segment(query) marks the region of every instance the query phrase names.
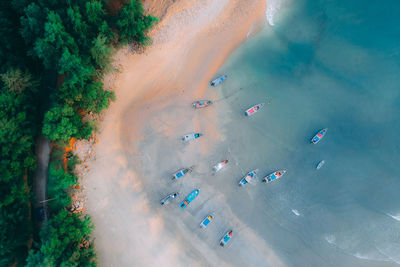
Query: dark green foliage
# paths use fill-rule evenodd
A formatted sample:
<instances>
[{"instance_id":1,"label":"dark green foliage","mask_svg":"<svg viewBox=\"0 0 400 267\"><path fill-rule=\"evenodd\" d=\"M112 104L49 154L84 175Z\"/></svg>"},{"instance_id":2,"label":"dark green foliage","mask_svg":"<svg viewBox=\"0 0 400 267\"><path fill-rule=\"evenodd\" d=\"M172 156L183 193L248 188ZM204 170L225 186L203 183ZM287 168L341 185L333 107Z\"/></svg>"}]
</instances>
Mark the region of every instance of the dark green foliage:
<instances>
[{"instance_id":1,"label":"dark green foliage","mask_svg":"<svg viewBox=\"0 0 400 267\"><path fill-rule=\"evenodd\" d=\"M37 83L32 80L29 73L23 73L16 68L0 75L1 79L0 86L0 167L0 266L4 266L11 265L15 259L23 260L26 253L27 243L31 230L28 219L28 206L29 196L26 191L24 177L25 173L31 173L35 168L34 145L36 129L35 122L35 106L30 102L34 99L32 95L36 92Z\"/></svg>"},{"instance_id":2,"label":"dark green foliage","mask_svg":"<svg viewBox=\"0 0 400 267\"><path fill-rule=\"evenodd\" d=\"M119 37L121 42L125 43L134 42L138 42L142 44L147 44L150 40L146 34L147 30L151 28L154 23L158 21L158 19L150 15L146 16L143 13L143 6L139 1L135 0L131 0L128 4L127 3L119 13L118 18L116 23L119 33Z\"/></svg>"},{"instance_id":3,"label":"dark green foliage","mask_svg":"<svg viewBox=\"0 0 400 267\"><path fill-rule=\"evenodd\" d=\"M48 199L52 199L48 204L51 211L57 211L71 204L71 200L70 196L66 193L66 189L72 186L77 184L77 178L74 174L69 172L65 172L63 168L58 168L53 164L49 165L48 186Z\"/></svg>"},{"instance_id":4,"label":"dark green foliage","mask_svg":"<svg viewBox=\"0 0 400 267\"><path fill-rule=\"evenodd\" d=\"M68 267L77 266L96 266L96 264L93 260L95 257L95 252L91 244L87 249L80 246L83 240L87 240L93 227L90 219L86 217L82 219L76 214L68 212L69 211L62 209L56 215L51 218L40 234L42 243L39 249L35 251L31 251L27 260L27 267L38 267L63 266Z\"/></svg>"},{"instance_id":5,"label":"dark green foliage","mask_svg":"<svg viewBox=\"0 0 400 267\"><path fill-rule=\"evenodd\" d=\"M85 138L89 136L91 132L91 129L87 129L88 125L82 122L80 117L73 107L66 104L63 106L56 106L50 109L45 115L43 126L43 133L52 141L62 141L66 142L73 136L80 138Z\"/></svg>"},{"instance_id":6,"label":"dark green foliage","mask_svg":"<svg viewBox=\"0 0 400 267\"><path fill-rule=\"evenodd\" d=\"M40 130L50 139L58 143L67 143L71 137L86 138L91 134L94 123L84 117L88 112L99 113L109 106L114 94L103 89L102 76L110 69L112 47L122 43L135 42L141 44L150 43L150 39L146 36L146 32L157 19L149 15L145 16L140 2L132 0L115 16L109 14L105 7L105 0L68 0L64 1L52 0L12 0L0 2L0 115L0 266L9 266L18 261L19 265L23 264L27 254L27 242L32 233L29 218L29 203L32 199L29 192L30 178L35 166L34 144ZM48 197L56 199L48 204L51 211L49 224L41 231L40 238L41 243L36 243L36 249L30 252L28 266L95 266L93 248L84 248L79 246L83 238L88 240L91 228L89 220L70 213L64 208L70 204L70 198L67 193L69 187L77 183L71 167L65 173L62 167L52 163L49 172ZM57 87L55 83L58 77L60 82Z\"/></svg>"}]
</instances>

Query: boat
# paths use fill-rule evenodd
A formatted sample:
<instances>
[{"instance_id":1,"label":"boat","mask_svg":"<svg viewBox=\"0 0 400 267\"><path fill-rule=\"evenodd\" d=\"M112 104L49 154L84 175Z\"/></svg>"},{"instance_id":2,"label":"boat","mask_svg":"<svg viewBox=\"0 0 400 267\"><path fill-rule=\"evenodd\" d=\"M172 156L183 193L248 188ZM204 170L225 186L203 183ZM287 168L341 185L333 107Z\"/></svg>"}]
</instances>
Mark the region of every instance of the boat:
<instances>
[{"instance_id":1,"label":"boat","mask_svg":"<svg viewBox=\"0 0 400 267\"><path fill-rule=\"evenodd\" d=\"M213 170L216 172L220 171L222 168L226 166L229 161L228 159L226 160L225 160L221 162L220 162L216 165L213 167Z\"/></svg>"},{"instance_id":2,"label":"boat","mask_svg":"<svg viewBox=\"0 0 400 267\"><path fill-rule=\"evenodd\" d=\"M178 193L172 193L165 197L160 201L161 205L165 205L169 203L170 201L178 196Z\"/></svg>"},{"instance_id":3,"label":"boat","mask_svg":"<svg viewBox=\"0 0 400 267\"><path fill-rule=\"evenodd\" d=\"M323 161L320 161L316 167L317 171L318 170L325 164L325 160L321 160Z\"/></svg>"},{"instance_id":4,"label":"boat","mask_svg":"<svg viewBox=\"0 0 400 267\"><path fill-rule=\"evenodd\" d=\"M257 173L258 169L251 171L246 174L246 176L241 179L239 183L239 186L244 186L248 183L253 181L254 180L256 176L256 171Z\"/></svg>"},{"instance_id":5,"label":"boat","mask_svg":"<svg viewBox=\"0 0 400 267\"><path fill-rule=\"evenodd\" d=\"M172 178L173 179L179 179L186 175L188 173L192 172L193 168L194 167L189 167L191 168L185 168L181 169L176 172L175 173Z\"/></svg>"},{"instance_id":6,"label":"boat","mask_svg":"<svg viewBox=\"0 0 400 267\"><path fill-rule=\"evenodd\" d=\"M213 102L209 100L201 100L193 102L193 104L192 104L195 109L198 109L207 107L213 104Z\"/></svg>"},{"instance_id":7,"label":"boat","mask_svg":"<svg viewBox=\"0 0 400 267\"><path fill-rule=\"evenodd\" d=\"M324 128L326 129L323 129L319 131L318 132L311 140L311 143L316 144L324 137L327 132L328 128Z\"/></svg>"},{"instance_id":8,"label":"boat","mask_svg":"<svg viewBox=\"0 0 400 267\"><path fill-rule=\"evenodd\" d=\"M211 87L212 86L216 86L220 84L225 80L227 79L227 75L223 75L214 80L210 82Z\"/></svg>"},{"instance_id":9,"label":"boat","mask_svg":"<svg viewBox=\"0 0 400 267\"><path fill-rule=\"evenodd\" d=\"M182 138L183 141L191 141L196 139L204 135L201 133L191 133L184 135Z\"/></svg>"},{"instance_id":10,"label":"boat","mask_svg":"<svg viewBox=\"0 0 400 267\"><path fill-rule=\"evenodd\" d=\"M211 214L210 214L206 216L203 220L200 225L201 228L206 228L208 225L213 219L213 215Z\"/></svg>"},{"instance_id":11,"label":"boat","mask_svg":"<svg viewBox=\"0 0 400 267\"><path fill-rule=\"evenodd\" d=\"M192 191L180 205L181 208L184 209L198 196L199 192L199 190L198 189L194 189L196 190Z\"/></svg>"},{"instance_id":12,"label":"boat","mask_svg":"<svg viewBox=\"0 0 400 267\"><path fill-rule=\"evenodd\" d=\"M230 240L232 236L233 231L231 230L229 230L222 238L220 241L220 245L223 246L225 246Z\"/></svg>"},{"instance_id":13,"label":"boat","mask_svg":"<svg viewBox=\"0 0 400 267\"><path fill-rule=\"evenodd\" d=\"M245 115L248 116L250 116L259 111L265 104L266 103L261 103L256 105L255 105L245 111Z\"/></svg>"},{"instance_id":14,"label":"boat","mask_svg":"<svg viewBox=\"0 0 400 267\"><path fill-rule=\"evenodd\" d=\"M268 183L280 178L286 173L286 170L278 170L280 171L276 171L264 177L262 181Z\"/></svg>"}]
</instances>

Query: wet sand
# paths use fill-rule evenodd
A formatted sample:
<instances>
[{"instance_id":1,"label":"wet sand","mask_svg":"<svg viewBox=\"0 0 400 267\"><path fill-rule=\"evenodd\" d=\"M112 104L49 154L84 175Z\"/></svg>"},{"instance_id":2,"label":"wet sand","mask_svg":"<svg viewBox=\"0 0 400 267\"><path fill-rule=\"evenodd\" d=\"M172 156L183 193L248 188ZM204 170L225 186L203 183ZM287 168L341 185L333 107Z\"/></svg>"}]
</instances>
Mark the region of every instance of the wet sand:
<instances>
[{"instance_id":1,"label":"wet sand","mask_svg":"<svg viewBox=\"0 0 400 267\"><path fill-rule=\"evenodd\" d=\"M125 50L120 51L115 57L120 73L109 75L105 80L106 86L115 92L116 100L105 113L99 126L98 143L95 148L96 160L89 163L89 172L80 178L86 190L87 199L86 208L96 227L94 231L95 244L99 257L99 266L225 266L229 265L244 266L279 266L284 265L270 247L250 228L246 226L246 221L253 218L238 218L226 203L228 197L219 190L233 173L229 169L212 176L211 166L227 157L227 151L215 151L215 145L228 138L219 127L223 120L223 106L219 104L204 110L192 110L191 101L202 99L219 99L221 89L208 87L209 80L216 77L218 70L233 50L244 41L251 28L253 33L265 23L265 0L206 0L188 1L164 1L158 6L151 1L144 3L154 15L161 14L162 20L151 34L154 43L141 54L132 54ZM200 190L199 196L183 211L177 206L195 187ZM193 173L178 181L171 181L172 173L178 169L195 165ZM185 144L179 139L182 135L194 131L203 132L204 136L189 144ZM216 218L205 231L199 228L199 223L209 212L215 212ZM219 247L219 240L228 229L233 229L234 237L226 248ZM176 191L181 195L166 207L161 207L159 201L163 196ZM157 8L164 10L151 10Z\"/></svg>"}]
</instances>

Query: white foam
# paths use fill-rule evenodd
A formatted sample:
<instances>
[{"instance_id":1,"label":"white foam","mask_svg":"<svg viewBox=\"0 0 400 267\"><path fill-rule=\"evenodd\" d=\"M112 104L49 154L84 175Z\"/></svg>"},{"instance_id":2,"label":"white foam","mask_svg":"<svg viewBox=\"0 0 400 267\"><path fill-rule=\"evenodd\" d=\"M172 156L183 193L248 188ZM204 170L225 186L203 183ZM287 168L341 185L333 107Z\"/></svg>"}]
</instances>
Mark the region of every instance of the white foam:
<instances>
[{"instance_id":1,"label":"white foam","mask_svg":"<svg viewBox=\"0 0 400 267\"><path fill-rule=\"evenodd\" d=\"M335 245L336 243L336 237L333 235L328 235L324 237L326 238L325 239L328 243L333 244Z\"/></svg>"},{"instance_id":2,"label":"white foam","mask_svg":"<svg viewBox=\"0 0 400 267\"><path fill-rule=\"evenodd\" d=\"M386 214L389 216L394 219L398 221L400 221L400 213L399 213L396 215Z\"/></svg>"},{"instance_id":3,"label":"white foam","mask_svg":"<svg viewBox=\"0 0 400 267\"><path fill-rule=\"evenodd\" d=\"M269 24L269 25L273 26L275 25L274 20L275 17L281 6L280 0L267 0L266 17L266 19Z\"/></svg>"},{"instance_id":4,"label":"white foam","mask_svg":"<svg viewBox=\"0 0 400 267\"><path fill-rule=\"evenodd\" d=\"M300 212L299 214L298 210L294 209L290 210L297 216L300 216Z\"/></svg>"},{"instance_id":5,"label":"white foam","mask_svg":"<svg viewBox=\"0 0 400 267\"><path fill-rule=\"evenodd\" d=\"M247 39L249 37L253 30L253 24L251 25L246 37Z\"/></svg>"}]
</instances>

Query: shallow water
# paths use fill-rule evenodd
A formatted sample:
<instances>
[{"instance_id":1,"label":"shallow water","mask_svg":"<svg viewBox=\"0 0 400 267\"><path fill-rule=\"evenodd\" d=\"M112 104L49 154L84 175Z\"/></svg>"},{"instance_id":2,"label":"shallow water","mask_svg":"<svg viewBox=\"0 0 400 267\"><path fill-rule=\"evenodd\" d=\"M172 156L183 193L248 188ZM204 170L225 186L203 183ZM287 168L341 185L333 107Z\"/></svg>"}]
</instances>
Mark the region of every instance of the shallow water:
<instances>
[{"instance_id":1,"label":"shallow water","mask_svg":"<svg viewBox=\"0 0 400 267\"><path fill-rule=\"evenodd\" d=\"M283 178L268 184L251 185L243 190L234 189L236 180L231 185L219 184L220 190L227 197L227 202L234 214L266 241L285 262L293 266L397 266L400 262L400 143L400 99L399 95L400 75L400 19L400 3L396 1L370 1L352 0L344 1L299 0L282 2L273 20L274 27L268 26L260 33L243 44L230 58L219 72L229 74L229 79L217 89L227 99L221 100L230 107L220 111L224 118L221 127L225 140L215 149L215 153L227 153L233 166L231 174L236 173L238 182L245 172L259 167L261 177L277 169L287 169L287 174ZM251 118L244 117L244 109L261 102L269 103ZM326 136L318 145L310 145L309 141L316 131L323 128L329 128ZM319 171L314 168L322 158L327 162Z\"/></svg>"}]
</instances>

